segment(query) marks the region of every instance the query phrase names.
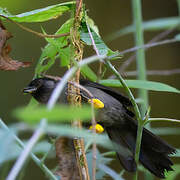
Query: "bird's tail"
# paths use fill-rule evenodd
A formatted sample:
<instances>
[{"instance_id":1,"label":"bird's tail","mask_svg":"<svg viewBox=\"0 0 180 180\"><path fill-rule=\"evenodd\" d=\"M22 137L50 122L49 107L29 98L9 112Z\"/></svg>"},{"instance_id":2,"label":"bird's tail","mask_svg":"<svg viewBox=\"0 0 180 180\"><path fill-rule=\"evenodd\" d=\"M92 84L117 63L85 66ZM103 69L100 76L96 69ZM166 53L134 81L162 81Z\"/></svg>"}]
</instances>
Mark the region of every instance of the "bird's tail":
<instances>
[{"instance_id":1,"label":"bird's tail","mask_svg":"<svg viewBox=\"0 0 180 180\"><path fill-rule=\"evenodd\" d=\"M143 134L141 144L141 149L139 157L140 162L142 163L144 167L148 169L149 171L155 175L160 178L165 178L164 172L173 170L171 167L173 164L170 159L169 155L175 153L175 149L169 145L159 137L155 135L146 129L144 127L143 132ZM137 129L137 125L135 121L131 119L132 120L128 120L127 124L122 126L123 127L107 127L106 130L110 138L114 144L115 150L120 161L122 165L127 171L132 172L136 171L136 165L134 157L135 152L136 140Z\"/></svg>"}]
</instances>

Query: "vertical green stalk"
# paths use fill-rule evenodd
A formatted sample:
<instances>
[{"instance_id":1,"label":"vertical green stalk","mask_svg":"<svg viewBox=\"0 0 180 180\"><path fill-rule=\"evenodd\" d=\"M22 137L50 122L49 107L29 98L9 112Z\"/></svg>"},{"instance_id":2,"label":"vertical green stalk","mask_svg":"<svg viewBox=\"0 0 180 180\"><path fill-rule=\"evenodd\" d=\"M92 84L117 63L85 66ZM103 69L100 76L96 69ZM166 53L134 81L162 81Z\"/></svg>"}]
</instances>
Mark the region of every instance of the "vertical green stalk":
<instances>
[{"instance_id":1,"label":"vertical green stalk","mask_svg":"<svg viewBox=\"0 0 180 180\"><path fill-rule=\"evenodd\" d=\"M144 44L143 32L142 23L142 17L141 4L141 0L132 0L133 18L133 23L135 27L136 30L134 34L135 38L135 45L138 46L143 46ZM136 53L136 59L138 75L138 79L141 80L146 80L146 69L145 56L145 52L143 48L142 49L138 49ZM139 98L143 100L143 103L140 105L141 115L144 116L146 112L148 105L148 95L147 90L141 89L140 88L138 94Z\"/></svg>"},{"instance_id":2,"label":"vertical green stalk","mask_svg":"<svg viewBox=\"0 0 180 180\"><path fill-rule=\"evenodd\" d=\"M178 14L180 17L180 0L177 0L178 10Z\"/></svg>"},{"instance_id":3,"label":"vertical green stalk","mask_svg":"<svg viewBox=\"0 0 180 180\"><path fill-rule=\"evenodd\" d=\"M144 41L142 23L142 17L141 4L141 0L132 0L133 19L133 23L135 27L134 38L135 36L135 44L138 48L138 46L142 46L144 45ZM141 80L146 80L146 71L145 52L143 48L142 49L138 49L136 53L136 60L138 75L138 79ZM138 167L139 160L139 156L141 144L143 127L143 119L138 119L138 127L137 134L136 145L135 160ZM147 91L143 89L139 89L138 93L138 97L143 101L140 105L141 117L144 117L148 106L148 93ZM138 178L138 174L136 171L135 178L137 180ZM148 179L147 176L144 178Z\"/></svg>"}]
</instances>

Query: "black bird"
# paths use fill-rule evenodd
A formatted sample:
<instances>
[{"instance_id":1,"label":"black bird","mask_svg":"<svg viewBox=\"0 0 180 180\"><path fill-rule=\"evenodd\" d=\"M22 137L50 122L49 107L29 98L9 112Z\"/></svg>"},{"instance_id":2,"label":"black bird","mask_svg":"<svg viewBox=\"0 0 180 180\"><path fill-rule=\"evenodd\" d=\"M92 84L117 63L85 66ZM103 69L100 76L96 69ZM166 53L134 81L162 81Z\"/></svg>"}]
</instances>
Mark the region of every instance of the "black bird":
<instances>
[{"instance_id":1,"label":"black bird","mask_svg":"<svg viewBox=\"0 0 180 180\"><path fill-rule=\"evenodd\" d=\"M110 88L104 86L90 81L84 80L80 81L81 86L85 87L93 96L99 100L104 103L104 108L100 109L100 121L99 123L104 127L109 137L112 141L114 145L114 148L120 161L122 165L127 171L132 172L136 171L136 165L134 157L135 151L136 142L137 126L137 122L134 117L134 113L129 110L128 107L132 106L131 101L126 97ZM155 135L145 128L144 127L143 132L140 154L139 159L143 166L156 176L160 178L165 178L164 172L173 170L171 167L173 164L169 156L177 151L175 149L159 137ZM58 81L50 78L45 77L43 78L38 78L31 81L28 87L24 88L24 93L29 93L39 102L45 104L47 103L53 90L57 86ZM60 98L63 102L67 102L67 84ZM81 94L83 101L87 102L88 96L85 91L81 90Z\"/></svg>"}]
</instances>

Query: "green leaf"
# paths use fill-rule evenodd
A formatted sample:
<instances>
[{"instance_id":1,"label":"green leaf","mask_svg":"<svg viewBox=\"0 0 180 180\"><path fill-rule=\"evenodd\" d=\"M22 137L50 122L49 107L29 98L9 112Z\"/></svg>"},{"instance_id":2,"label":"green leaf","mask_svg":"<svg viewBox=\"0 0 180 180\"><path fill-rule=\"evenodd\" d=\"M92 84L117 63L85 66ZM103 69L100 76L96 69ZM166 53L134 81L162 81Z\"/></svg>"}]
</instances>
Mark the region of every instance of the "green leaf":
<instances>
[{"instance_id":1,"label":"green leaf","mask_svg":"<svg viewBox=\"0 0 180 180\"><path fill-rule=\"evenodd\" d=\"M10 147L6 147L6 155L1 154L0 158L0 162L3 163L17 159L17 158L21 153L22 149L17 145L17 143L12 144L12 143L8 146ZM45 141L40 141L42 142L37 143L33 149L32 153L33 152L35 154L43 154L47 153L50 148L51 148L51 144L49 144L49 143ZM54 154L49 153L48 158L54 158ZM11 152L8 152L7 149L11 149ZM24 143L26 144L27 142L25 141ZM3 158L1 161L2 156ZM12 137L13 139L13 136Z\"/></svg>"},{"instance_id":2,"label":"green leaf","mask_svg":"<svg viewBox=\"0 0 180 180\"><path fill-rule=\"evenodd\" d=\"M62 37L54 39L50 38L46 38L46 39L48 43L43 50L37 65L36 68L35 73L38 75L46 71L54 64L56 57L60 57L61 59L61 65L63 66L67 66L69 63L71 54L70 52L70 48L68 45L68 40L69 36L65 36L63 37ZM66 33L70 32L70 27L71 29L73 21L74 20L70 19L63 24L55 34L57 35L58 34ZM45 65L44 62L47 61L47 62ZM55 55L59 54L58 55L58 56Z\"/></svg>"},{"instance_id":3,"label":"green leaf","mask_svg":"<svg viewBox=\"0 0 180 180\"><path fill-rule=\"evenodd\" d=\"M82 74L87 77L89 78L87 79L90 79L92 81L96 81L97 80L97 76L96 75L88 65L86 65L82 67L81 70Z\"/></svg>"},{"instance_id":4,"label":"green leaf","mask_svg":"<svg viewBox=\"0 0 180 180\"><path fill-rule=\"evenodd\" d=\"M9 154L13 153L15 144L14 139L12 135L13 134L8 131L0 128L0 164L4 162L9 155Z\"/></svg>"},{"instance_id":5,"label":"green leaf","mask_svg":"<svg viewBox=\"0 0 180 180\"><path fill-rule=\"evenodd\" d=\"M166 84L165 84L158 82L149 81L137 80L125 80L125 81L127 84L129 88L136 88L149 90L158 91L163 91L176 93L180 93L180 91L177 89L173 87ZM120 80L111 79L107 79L105 80L101 80L100 83L106 86L117 87L122 87L122 84L118 81Z\"/></svg>"},{"instance_id":6,"label":"green leaf","mask_svg":"<svg viewBox=\"0 0 180 180\"><path fill-rule=\"evenodd\" d=\"M63 48L59 51L59 55L61 62L61 66L63 67L64 66L68 66L70 64L71 54L71 48L69 47L65 48Z\"/></svg>"},{"instance_id":7,"label":"green leaf","mask_svg":"<svg viewBox=\"0 0 180 180\"><path fill-rule=\"evenodd\" d=\"M94 23L92 23L92 20L88 20L87 23L90 22L90 24L88 24L90 28L95 44L100 55L112 55L117 53L118 52L114 52L108 48L108 47L97 33L97 29L95 25L94 27ZM87 44L88 45L93 45L87 28L86 22L82 22L80 32L80 36L81 40Z\"/></svg>"},{"instance_id":8,"label":"green leaf","mask_svg":"<svg viewBox=\"0 0 180 180\"><path fill-rule=\"evenodd\" d=\"M1 7L0 11L0 14L9 18L14 21L19 22L42 22L47 21L53 19L55 19L60 16L64 13L68 11L69 11L74 8L75 4L75 2L71 1L73 2L70 2L62 3L50 6L44 8L38 9L29 12L21 13L23 14L14 15L10 15L10 13L8 13L3 9Z\"/></svg>"},{"instance_id":9,"label":"green leaf","mask_svg":"<svg viewBox=\"0 0 180 180\"><path fill-rule=\"evenodd\" d=\"M45 132L51 135L59 136L74 137L84 138L86 140L84 141L90 142L88 141L92 142L96 141L97 144L101 145L101 146L109 149L112 150L113 148L111 141L107 135L105 134L94 134L88 129L83 129L85 128L80 129L75 127L70 126L72 125L59 124L61 123L55 124L50 123L48 124L47 125L47 129L46 127ZM23 129L24 128L20 128L22 124L23 123L16 123L10 126L14 131L14 129L18 132L26 132L28 128L28 130L34 131L37 129L37 125L31 125L30 127L27 125L25 123L23 127L26 127Z\"/></svg>"},{"instance_id":10,"label":"green leaf","mask_svg":"<svg viewBox=\"0 0 180 180\"><path fill-rule=\"evenodd\" d=\"M75 120L73 119L89 120L91 116L91 110L90 106L84 106L81 108L69 106L61 105L60 106L56 106L51 110L47 110L47 108L42 106L40 106L35 108L31 107L23 108L16 109L14 112L14 115L21 120L30 123L37 123L43 118L47 118L49 122L65 122Z\"/></svg>"},{"instance_id":11,"label":"green leaf","mask_svg":"<svg viewBox=\"0 0 180 180\"><path fill-rule=\"evenodd\" d=\"M148 31L156 31L168 29L172 28L180 24L179 17L166 17L168 18L163 18L155 19L143 22L142 26L143 28L143 30ZM126 27L113 33L107 37L108 40L112 40L124 35L126 35L130 33L133 33L135 31L135 27L132 25L130 25Z\"/></svg>"}]
</instances>

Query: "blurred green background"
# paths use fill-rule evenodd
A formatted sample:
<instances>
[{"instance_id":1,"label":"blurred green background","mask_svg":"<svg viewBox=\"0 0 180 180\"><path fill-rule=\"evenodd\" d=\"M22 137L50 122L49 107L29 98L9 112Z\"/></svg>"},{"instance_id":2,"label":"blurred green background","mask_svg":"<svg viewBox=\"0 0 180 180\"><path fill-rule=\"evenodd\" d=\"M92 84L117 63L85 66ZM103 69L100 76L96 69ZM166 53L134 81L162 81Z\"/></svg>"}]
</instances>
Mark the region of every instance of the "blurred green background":
<instances>
[{"instance_id":1,"label":"blurred green background","mask_svg":"<svg viewBox=\"0 0 180 180\"><path fill-rule=\"evenodd\" d=\"M27 105L30 98L31 97L23 95L22 90L31 80L33 76L35 66L41 53L41 49L47 43L42 39L22 30L14 24L7 22L5 24L7 29L12 33L14 37L8 41L11 45L12 49L11 56L14 59L22 61L31 61L34 63L31 67L9 72L7 71L0 71L0 81L1 83L0 88L0 117L7 123L13 123L17 121L12 115L12 110L20 106ZM132 23L132 19L131 0L99 0L95 1L89 0L85 1L86 7L89 11L88 13L90 17L92 17L99 28L101 36L105 40L108 35ZM147 69L150 70L180 68L180 44L177 43L170 44L152 48L146 52ZM151 109L151 117L166 117L180 119L180 98L179 94L162 92L149 92L149 96ZM178 10L176 0L156 0L146 1L142 1L143 20L149 20L157 18L176 16L178 15ZM6 7L12 14L16 14L44 7L62 2L57 0L50 1L44 0L18 0L14 1L8 0L0 0L0 7ZM41 31L41 26L45 29L47 33L52 34L57 30L67 17L67 15L61 16L61 18L44 23L29 24L25 23L24 25L37 31ZM133 35L129 34L118 38L112 41L108 41L107 43L112 50L117 50L121 51L133 47L134 43ZM148 76L148 80L151 80L166 83L180 89L180 74L168 76ZM174 146L179 148L179 141L178 136L162 137L167 140ZM161 31L155 32L145 32L145 42L148 42ZM63 75L65 69L59 69L59 63L57 63L57 67L50 71L51 74ZM162 126L177 127L178 125L174 123L156 123L157 126ZM84 56L89 56L95 53L88 48L85 49ZM118 63L118 67L131 55L127 54ZM166 38L172 38L180 32L176 31ZM134 62L127 70L133 70L136 68ZM31 180L33 177L37 179L36 174L31 174ZM128 77L128 79L132 79L132 77Z\"/></svg>"}]
</instances>

